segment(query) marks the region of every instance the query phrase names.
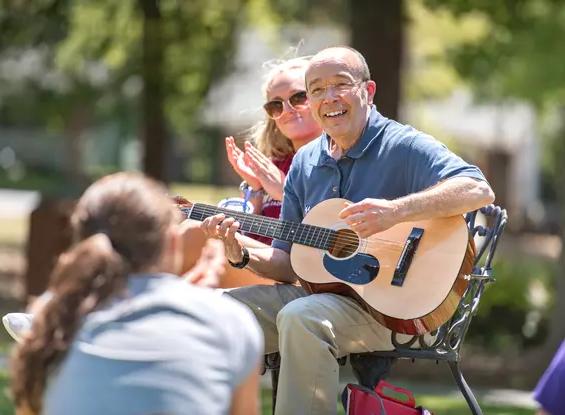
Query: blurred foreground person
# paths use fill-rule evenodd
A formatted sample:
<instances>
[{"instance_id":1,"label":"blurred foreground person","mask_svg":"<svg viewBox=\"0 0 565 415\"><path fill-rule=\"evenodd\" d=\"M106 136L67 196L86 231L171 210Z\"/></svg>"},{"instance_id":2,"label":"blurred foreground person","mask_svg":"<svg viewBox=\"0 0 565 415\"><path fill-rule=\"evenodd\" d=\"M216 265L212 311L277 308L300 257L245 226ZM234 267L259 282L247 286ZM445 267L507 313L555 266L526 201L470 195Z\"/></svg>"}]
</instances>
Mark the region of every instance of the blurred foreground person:
<instances>
[{"instance_id":1,"label":"blurred foreground person","mask_svg":"<svg viewBox=\"0 0 565 415\"><path fill-rule=\"evenodd\" d=\"M18 414L80 415L143 414L256 414L258 410L258 364L262 351L262 337L255 319L245 307L208 289L188 284L177 276L182 262L182 228L179 224L180 213L165 194L166 188L138 174L119 173L104 178L91 185L78 202L72 217L72 224L77 244L59 258L50 281L51 298L35 316L32 329L17 348L12 367L13 391Z\"/></svg>"}]
</instances>

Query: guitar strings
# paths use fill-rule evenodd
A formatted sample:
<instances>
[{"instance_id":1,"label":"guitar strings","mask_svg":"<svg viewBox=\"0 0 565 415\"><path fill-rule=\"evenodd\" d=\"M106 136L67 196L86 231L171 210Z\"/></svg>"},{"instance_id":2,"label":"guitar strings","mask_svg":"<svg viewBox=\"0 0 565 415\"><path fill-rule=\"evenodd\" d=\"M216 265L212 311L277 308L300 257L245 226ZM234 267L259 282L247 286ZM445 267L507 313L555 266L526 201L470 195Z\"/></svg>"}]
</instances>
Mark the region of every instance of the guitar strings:
<instances>
[{"instance_id":1,"label":"guitar strings","mask_svg":"<svg viewBox=\"0 0 565 415\"><path fill-rule=\"evenodd\" d=\"M262 226L267 225L267 230L269 225L276 231L280 231L281 237L285 230L290 232L293 227L299 228L302 227L307 229L306 235L302 232L301 236L305 236L312 241L319 238L321 239L326 238L328 244L331 237L335 236L340 242L344 242L361 245L362 238L346 235L338 235L338 231L313 225L274 219L255 214L242 213L228 209L198 203L193 205L191 212L200 216L208 215L199 219L202 221L208 217L219 213L223 213L234 218L241 223L248 225L252 228L257 221L259 222L258 227L260 232ZM377 241L392 245L401 246L405 245L396 241L375 237L373 237L373 242L369 241L365 242L367 246L377 246ZM252 229L246 232L253 233ZM272 236L277 240L276 235ZM250 224L247 222L254 221ZM312 235L309 234L312 230Z\"/></svg>"},{"instance_id":2,"label":"guitar strings","mask_svg":"<svg viewBox=\"0 0 565 415\"><path fill-rule=\"evenodd\" d=\"M260 229L266 223L271 224L271 228L276 228L275 231L280 231L282 236L282 232L288 231L287 226L303 227L308 229L305 236L302 232L301 236L297 237L297 243L319 240L315 242L321 242L322 238L326 238L326 243L329 243L332 237L342 242L350 243L359 246L363 238L359 238L355 236L337 235L337 231L312 225L293 222L281 221L274 219L264 217L259 215L243 214L231 210L211 207L204 209L205 213L211 215L215 214L219 211L235 218L244 225L248 222L247 217L252 216L261 222L258 225ZM389 240L382 238L373 237L373 241L368 241L364 244L369 247L376 246L381 243L392 245L396 247L401 247L404 245L396 241ZM253 224L251 224L251 230L246 231L252 233ZM276 240L278 235L272 235ZM312 235L310 235L310 229L312 229ZM307 240L303 240L304 235ZM315 233L317 229L318 234Z\"/></svg>"},{"instance_id":3,"label":"guitar strings","mask_svg":"<svg viewBox=\"0 0 565 415\"><path fill-rule=\"evenodd\" d=\"M265 217L261 215L242 213L231 210L202 204L194 207L203 207L204 212L210 216L220 212L233 217L243 224L247 224L249 217L253 218L259 222L259 229L266 224L270 224L272 228L276 228L282 233L286 228L299 227L301 226L307 228L312 229L312 236L309 229L305 235L307 239L312 239L316 235L316 239L326 237L329 243L329 238L338 232L331 229L319 227L315 225L284 221ZM360 245L361 238L354 236L340 235L336 235L336 239L347 242ZM373 237L374 240L397 246L403 246L405 245L396 241L376 237ZM376 242L367 241L366 245L371 246L375 246ZM247 232L253 233L252 230ZM318 235L315 234L317 229ZM282 225L283 229L279 229ZM276 240L276 235L272 235L274 236ZM319 234L321 231L322 235Z\"/></svg>"}]
</instances>

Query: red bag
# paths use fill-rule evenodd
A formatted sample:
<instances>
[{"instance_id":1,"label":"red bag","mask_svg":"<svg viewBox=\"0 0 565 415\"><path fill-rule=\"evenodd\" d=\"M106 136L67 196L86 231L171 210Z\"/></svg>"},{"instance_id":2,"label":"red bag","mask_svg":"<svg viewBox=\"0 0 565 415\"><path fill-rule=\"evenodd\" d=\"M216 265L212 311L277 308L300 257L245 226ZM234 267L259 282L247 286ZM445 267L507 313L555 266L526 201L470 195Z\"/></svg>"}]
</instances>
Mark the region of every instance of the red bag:
<instances>
[{"instance_id":1,"label":"red bag","mask_svg":"<svg viewBox=\"0 0 565 415\"><path fill-rule=\"evenodd\" d=\"M374 391L360 385L348 384L343 392L342 399L345 410L347 415L434 415L429 411L421 407L416 407L414 396L411 391L391 384L381 380L376 386ZM402 395L405 399L400 399L389 394L392 390L397 396Z\"/></svg>"}]
</instances>

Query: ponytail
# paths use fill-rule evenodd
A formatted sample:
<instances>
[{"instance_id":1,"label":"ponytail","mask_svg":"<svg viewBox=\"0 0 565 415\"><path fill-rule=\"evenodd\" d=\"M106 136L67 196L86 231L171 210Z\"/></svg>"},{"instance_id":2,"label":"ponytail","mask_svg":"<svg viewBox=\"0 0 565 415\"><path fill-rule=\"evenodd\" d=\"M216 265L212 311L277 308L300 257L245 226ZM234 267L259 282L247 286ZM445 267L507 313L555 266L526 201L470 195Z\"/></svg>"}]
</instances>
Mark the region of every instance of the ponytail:
<instances>
[{"instance_id":1,"label":"ponytail","mask_svg":"<svg viewBox=\"0 0 565 415\"><path fill-rule=\"evenodd\" d=\"M33 328L30 334L16 350L13 361L12 373L14 373L13 390L16 406L27 405L33 412L40 413L42 398L50 370L59 363L68 351L83 318L120 289L125 288L125 279L130 270L126 261L113 248L109 237L103 233L97 233L80 242L68 252L60 256L51 277L50 288L53 294L52 298L34 319Z\"/></svg>"}]
</instances>

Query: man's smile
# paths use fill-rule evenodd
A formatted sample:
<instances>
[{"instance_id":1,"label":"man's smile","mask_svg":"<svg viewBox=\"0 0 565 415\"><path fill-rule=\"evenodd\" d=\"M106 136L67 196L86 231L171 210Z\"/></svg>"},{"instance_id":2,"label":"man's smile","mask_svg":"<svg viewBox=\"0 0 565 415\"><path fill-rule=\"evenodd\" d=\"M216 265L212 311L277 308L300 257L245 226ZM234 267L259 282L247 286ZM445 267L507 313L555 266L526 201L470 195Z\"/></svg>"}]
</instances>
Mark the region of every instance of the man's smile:
<instances>
[{"instance_id":1,"label":"man's smile","mask_svg":"<svg viewBox=\"0 0 565 415\"><path fill-rule=\"evenodd\" d=\"M336 118L345 115L347 112L347 110L340 110L336 111L326 112L324 115L324 117L329 118Z\"/></svg>"}]
</instances>

